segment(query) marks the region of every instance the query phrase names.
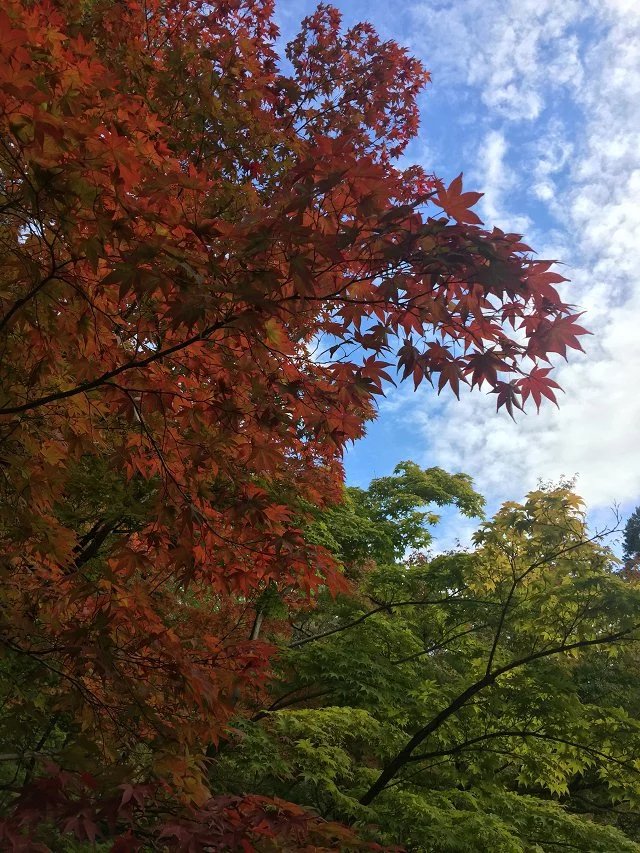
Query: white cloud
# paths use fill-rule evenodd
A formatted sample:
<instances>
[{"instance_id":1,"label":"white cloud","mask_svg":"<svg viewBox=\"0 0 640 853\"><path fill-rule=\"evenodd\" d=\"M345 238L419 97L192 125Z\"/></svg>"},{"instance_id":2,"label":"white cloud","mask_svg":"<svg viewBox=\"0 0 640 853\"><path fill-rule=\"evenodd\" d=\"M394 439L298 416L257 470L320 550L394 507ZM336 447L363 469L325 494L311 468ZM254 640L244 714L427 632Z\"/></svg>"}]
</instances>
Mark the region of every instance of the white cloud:
<instances>
[{"instance_id":1,"label":"white cloud","mask_svg":"<svg viewBox=\"0 0 640 853\"><path fill-rule=\"evenodd\" d=\"M580 41L574 30L588 13L591 3L573 0L494 0L490 3L486 0L431 0L414 4L410 9L416 28L427 41L423 50L429 62L458 82L462 81L479 89L482 101L494 113L513 120L534 120L539 117L544 107L549 88L577 87L582 84L584 74L580 54ZM413 44L419 45L417 34Z\"/></svg>"},{"instance_id":2,"label":"white cloud","mask_svg":"<svg viewBox=\"0 0 640 853\"><path fill-rule=\"evenodd\" d=\"M550 120L545 129L545 134L533 144L532 191L536 198L545 203L548 210L558 218L562 218L562 208L557 202L561 190L558 182L569 165L574 154L575 147L569 136L565 122L558 117Z\"/></svg>"},{"instance_id":3,"label":"white cloud","mask_svg":"<svg viewBox=\"0 0 640 853\"><path fill-rule=\"evenodd\" d=\"M528 233L533 225L528 217L514 212L508 204L508 196L518 183L518 177L512 168L507 165L508 144L503 131L491 130L486 135L476 171L478 179L473 182L483 188L484 192L480 208L483 219L490 223L498 223L507 230L522 233Z\"/></svg>"},{"instance_id":4,"label":"white cloud","mask_svg":"<svg viewBox=\"0 0 640 853\"><path fill-rule=\"evenodd\" d=\"M483 116L490 127L475 167L486 193L483 211L489 222L513 227L517 211L510 197L518 180L564 224L560 233L548 233L546 222L531 222L540 250L554 243L569 266L569 298L586 308L585 324L595 333L586 343L587 356L573 357L569 365L560 365L557 377L565 389L559 412L551 405L514 423L507 416L495 414L495 399L468 394L458 401L433 402L424 394L404 406L404 416L410 416L426 441L429 462L472 473L481 489L495 499L517 498L541 478L555 480L578 473L578 488L593 508L640 499L640 395L637 391L640 374L640 87L640 4L613 0L603 4L495 0L481 3L469 0L453 5L422 3L415 13L428 21L434 8L440 55L447 55L446 68L477 88L489 111ZM529 127L530 169L522 175L509 166L509 152L523 127ZM565 107L571 114L570 126L555 101L559 87L564 87ZM578 38L576 27L589 15L588 37Z\"/></svg>"}]
</instances>

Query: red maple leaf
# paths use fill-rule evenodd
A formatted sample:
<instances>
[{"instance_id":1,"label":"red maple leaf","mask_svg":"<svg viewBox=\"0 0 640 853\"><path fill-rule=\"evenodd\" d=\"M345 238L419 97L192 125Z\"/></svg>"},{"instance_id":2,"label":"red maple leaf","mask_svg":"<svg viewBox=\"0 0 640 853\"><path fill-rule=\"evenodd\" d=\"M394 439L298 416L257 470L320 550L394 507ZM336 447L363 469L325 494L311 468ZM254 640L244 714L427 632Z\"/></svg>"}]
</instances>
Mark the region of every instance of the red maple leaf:
<instances>
[{"instance_id":1,"label":"red maple leaf","mask_svg":"<svg viewBox=\"0 0 640 853\"><path fill-rule=\"evenodd\" d=\"M504 405L511 418L515 420L513 411L514 407L522 411L523 407L521 398L522 394L516 382L517 381L507 382L498 381L491 393L497 394L497 412Z\"/></svg>"},{"instance_id":2,"label":"red maple leaf","mask_svg":"<svg viewBox=\"0 0 640 853\"><path fill-rule=\"evenodd\" d=\"M527 353L533 358L546 358L548 353L558 353L566 359L566 353L568 348L584 351L578 338L583 335L588 335L592 333L573 322L583 315L581 313L572 315L560 315L551 319L545 318L541 319L531 333Z\"/></svg>"},{"instance_id":3,"label":"red maple leaf","mask_svg":"<svg viewBox=\"0 0 640 853\"><path fill-rule=\"evenodd\" d=\"M482 220L470 208L482 197L483 193L473 192L462 192L462 172L451 183L446 190L442 184L435 198L436 203L452 218L461 223L482 224Z\"/></svg>"},{"instance_id":4,"label":"red maple leaf","mask_svg":"<svg viewBox=\"0 0 640 853\"><path fill-rule=\"evenodd\" d=\"M535 367L528 376L524 377L518 381L518 385L522 394L522 401L524 404L530 395L535 402L538 412L543 396L547 398L557 406L557 400L553 389L557 389L562 390L560 385L555 381L547 376L552 368L545 368Z\"/></svg>"}]
</instances>

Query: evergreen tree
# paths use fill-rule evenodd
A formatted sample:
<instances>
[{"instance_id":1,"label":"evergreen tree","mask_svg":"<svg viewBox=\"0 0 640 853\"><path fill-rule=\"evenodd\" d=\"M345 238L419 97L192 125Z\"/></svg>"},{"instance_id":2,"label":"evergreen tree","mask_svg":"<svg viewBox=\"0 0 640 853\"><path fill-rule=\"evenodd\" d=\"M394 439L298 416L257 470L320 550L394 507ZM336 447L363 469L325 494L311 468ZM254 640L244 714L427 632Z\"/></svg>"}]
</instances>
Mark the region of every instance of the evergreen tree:
<instances>
[{"instance_id":1,"label":"evergreen tree","mask_svg":"<svg viewBox=\"0 0 640 853\"><path fill-rule=\"evenodd\" d=\"M640 506L638 506L630 516L625 526L623 543L624 547L624 560L636 560L640 555Z\"/></svg>"}]
</instances>

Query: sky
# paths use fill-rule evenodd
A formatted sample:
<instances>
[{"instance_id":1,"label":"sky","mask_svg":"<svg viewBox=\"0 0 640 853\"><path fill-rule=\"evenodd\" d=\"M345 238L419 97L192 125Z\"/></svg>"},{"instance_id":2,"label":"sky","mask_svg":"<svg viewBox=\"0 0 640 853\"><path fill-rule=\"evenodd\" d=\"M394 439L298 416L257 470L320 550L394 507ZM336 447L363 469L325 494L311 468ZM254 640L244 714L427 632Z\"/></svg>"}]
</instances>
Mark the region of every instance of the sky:
<instances>
[{"instance_id":1,"label":"sky","mask_svg":"<svg viewBox=\"0 0 640 853\"><path fill-rule=\"evenodd\" d=\"M485 192L477 210L487 225L521 233L541 257L561 259L560 272L571 280L561 293L585 313L581 321L594 335L584 340L585 355L572 353L568 365L560 360L555 377L563 387L559 410L550 404L511 420L505 412L495 413L495 397L476 392L438 397L425 382L415 394L409 384L389 390L367 435L347 452L345 461L348 484L366 486L372 477L388 475L401 459L469 473L493 512L504 500L519 500L538 483L576 477L576 490L585 500L593 528L610 526L615 504L624 519L640 501L640 392L640 94L640 1L630 0L334 0L348 26L364 19L374 24L381 36L407 46L431 72L432 81L421 99L421 131L405 155L403 165L418 162L447 182L464 170L465 188ZM316 7L313 0L277 0L276 12L283 39L291 36L302 18ZM475 524L448 512L437 534L436 546L443 549L467 540Z\"/></svg>"}]
</instances>

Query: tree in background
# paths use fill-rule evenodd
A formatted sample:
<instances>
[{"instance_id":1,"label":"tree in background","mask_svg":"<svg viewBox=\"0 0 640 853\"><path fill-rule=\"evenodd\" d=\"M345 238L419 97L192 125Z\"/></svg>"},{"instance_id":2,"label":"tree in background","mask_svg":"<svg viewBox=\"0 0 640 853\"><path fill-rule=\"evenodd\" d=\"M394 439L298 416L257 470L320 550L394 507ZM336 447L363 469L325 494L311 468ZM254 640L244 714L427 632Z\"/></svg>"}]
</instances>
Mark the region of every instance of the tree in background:
<instances>
[{"instance_id":1,"label":"tree in background","mask_svg":"<svg viewBox=\"0 0 640 853\"><path fill-rule=\"evenodd\" d=\"M274 597L293 613L323 588L347 589L338 562L308 525L315 513L341 500L343 447L361 435L393 366L417 385L426 377L440 389L485 385L511 413L529 397L555 399L546 356L579 347L575 313L553 288L561 279L515 235L486 229L470 209L480 196L414 168L401 171L395 163L418 128L416 98L429 77L419 63L364 24L342 32L338 11L321 5L286 50L290 73L281 68L270 0L130 0L8 0L0 11L0 580L2 668L3 844L20 849L25 832L50 826L90 841L102 833L127 850L146 845L236 848L279 838L280 849L304 849L304 831L321 832L319 822L287 805L244 796L212 799L207 759L227 732L228 720L262 704L273 646L262 638L263 603ZM364 512L395 555L404 547L418 520L381 487Z\"/></svg>"},{"instance_id":2,"label":"tree in background","mask_svg":"<svg viewBox=\"0 0 640 853\"><path fill-rule=\"evenodd\" d=\"M587 532L581 501L565 487L532 492L523 504L505 504L493 519L480 525L471 550L432 556L417 553L409 559L390 560L386 538L371 539L365 569L351 593L334 598L325 594L316 607L290 615L293 634L278 659L269 706L240 722L231 743L213 759L213 783L287 797L330 818L355 825L363 836L416 851L550 851L561 848L603 852L640 850L640 694L638 688L639 590L637 581L619 573L615 557ZM412 506L417 503L406 473L423 483L425 500L431 500L426 483L446 489L443 473L404 463L395 476L374 481L360 503L360 516L368 526L367 504L377 502L381 489ZM331 523L339 542L349 544L362 533L357 510L346 503L341 524ZM449 502L456 502L459 476L449 478ZM416 529L409 544L423 545L426 531ZM269 638L279 643L278 623ZM332 523L341 510L329 510Z\"/></svg>"},{"instance_id":3,"label":"tree in background","mask_svg":"<svg viewBox=\"0 0 640 853\"><path fill-rule=\"evenodd\" d=\"M366 491L356 487L347 487L340 505L320 511L309 536L326 547L340 562L348 572L364 567L372 558L375 562L392 562L403 557L408 549L426 548L432 540L430 528L440 520L432 508L452 505L469 518L482 515L484 500L473 488L471 478L464 474L451 475L439 468L422 469L415 463L407 461L398 465L392 476L373 479Z\"/></svg>"},{"instance_id":4,"label":"tree in background","mask_svg":"<svg viewBox=\"0 0 640 853\"><path fill-rule=\"evenodd\" d=\"M640 556L640 507L637 507L626 522L623 541L624 553L623 555L625 560L637 560Z\"/></svg>"}]
</instances>

